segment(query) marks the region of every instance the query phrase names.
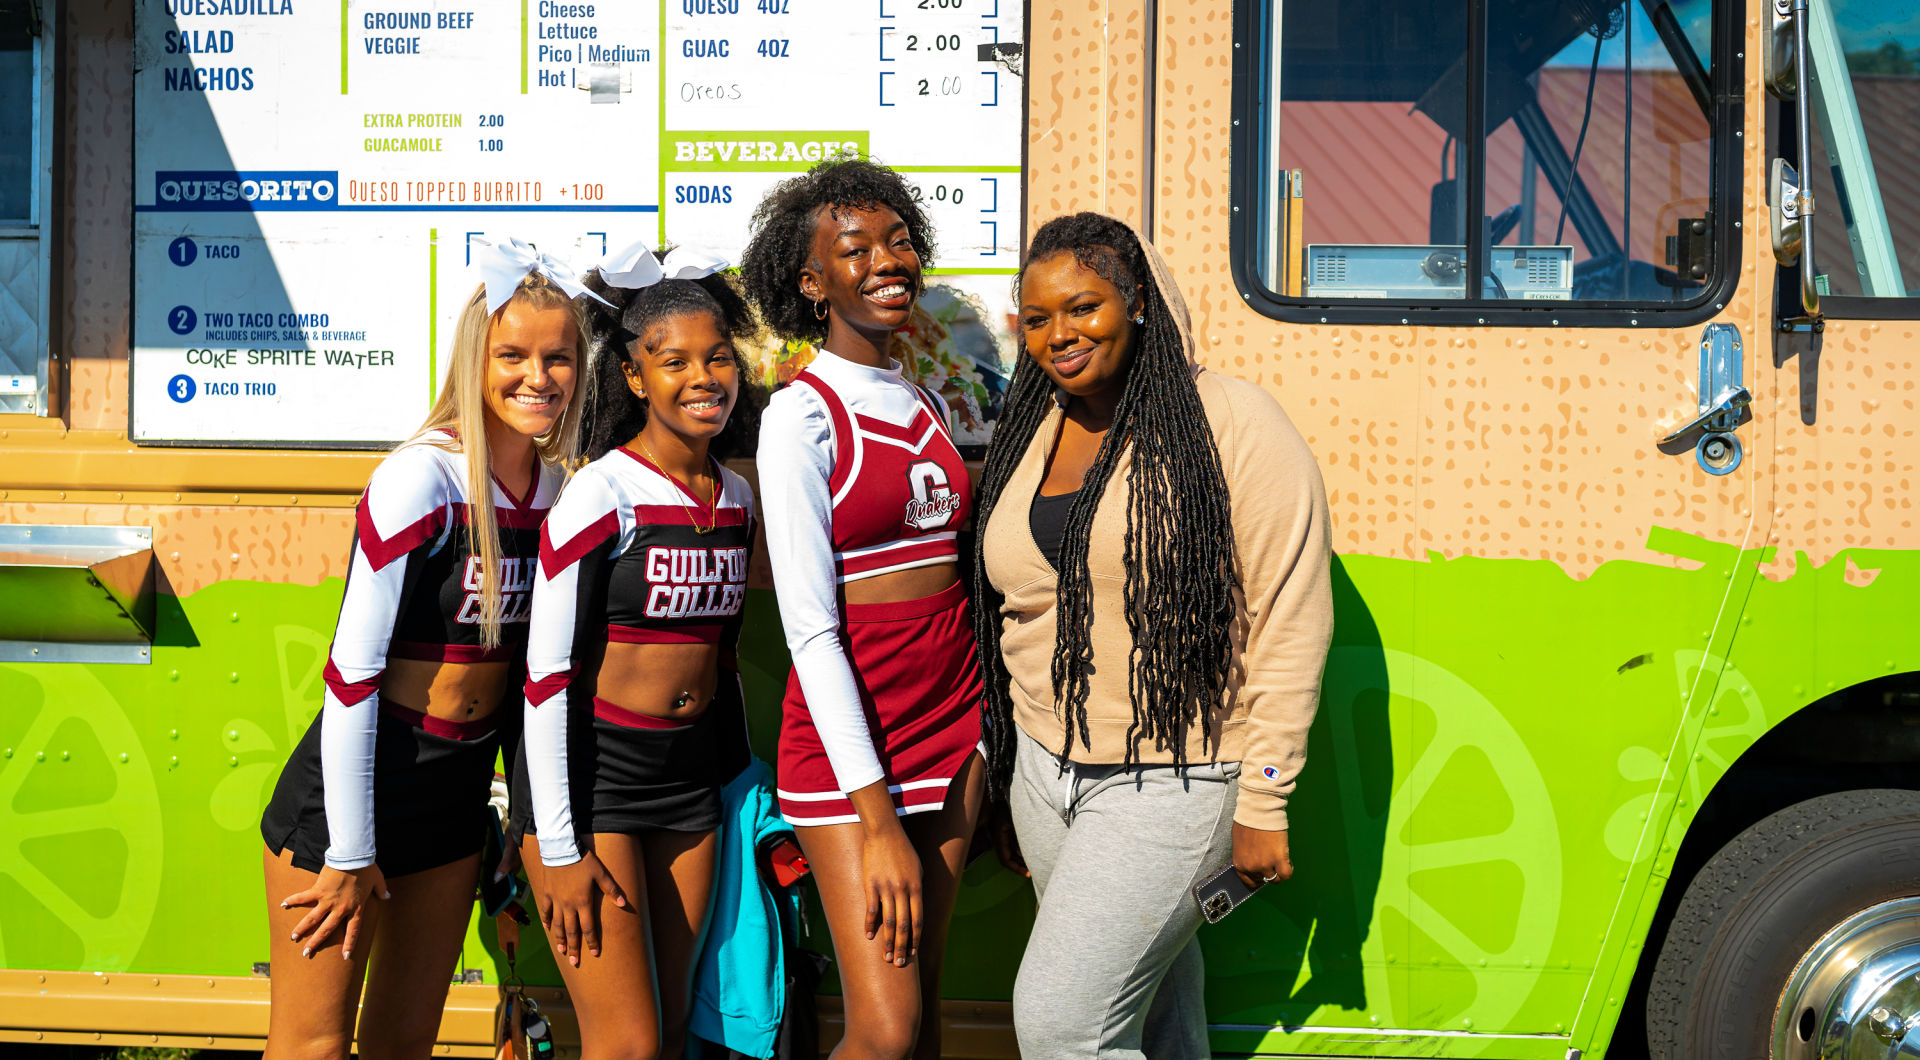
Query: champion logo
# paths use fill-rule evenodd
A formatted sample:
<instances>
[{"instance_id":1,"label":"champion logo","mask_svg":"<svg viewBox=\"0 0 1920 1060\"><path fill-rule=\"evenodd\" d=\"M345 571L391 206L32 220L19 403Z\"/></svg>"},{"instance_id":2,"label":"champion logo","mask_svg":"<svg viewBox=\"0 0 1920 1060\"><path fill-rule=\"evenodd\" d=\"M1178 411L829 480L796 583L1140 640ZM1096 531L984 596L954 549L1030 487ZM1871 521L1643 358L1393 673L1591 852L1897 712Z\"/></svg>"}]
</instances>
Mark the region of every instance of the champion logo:
<instances>
[{"instance_id":1,"label":"champion logo","mask_svg":"<svg viewBox=\"0 0 1920 1060\"><path fill-rule=\"evenodd\" d=\"M1278 770L1272 766L1264 766L1261 771L1266 778L1272 780L1278 778Z\"/></svg>"}]
</instances>

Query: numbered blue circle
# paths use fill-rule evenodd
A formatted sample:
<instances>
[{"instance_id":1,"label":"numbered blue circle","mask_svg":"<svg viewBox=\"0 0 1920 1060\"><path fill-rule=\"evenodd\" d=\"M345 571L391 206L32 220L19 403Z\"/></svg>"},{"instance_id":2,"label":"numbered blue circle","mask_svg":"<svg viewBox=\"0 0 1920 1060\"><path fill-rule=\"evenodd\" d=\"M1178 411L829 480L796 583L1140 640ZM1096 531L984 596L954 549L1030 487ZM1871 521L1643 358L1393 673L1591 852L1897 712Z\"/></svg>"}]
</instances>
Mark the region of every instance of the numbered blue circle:
<instances>
[{"instance_id":1,"label":"numbered blue circle","mask_svg":"<svg viewBox=\"0 0 1920 1060\"><path fill-rule=\"evenodd\" d=\"M167 385L168 394L176 403L186 403L195 397L197 390L195 382L189 375L181 374L172 378Z\"/></svg>"},{"instance_id":2,"label":"numbered blue circle","mask_svg":"<svg viewBox=\"0 0 1920 1060\"><path fill-rule=\"evenodd\" d=\"M177 266L182 267L191 265L196 259L198 254L197 245L192 239L183 236L175 239L168 245L168 256L171 262Z\"/></svg>"},{"instance_id":3,"label":"numbered blue circle","mask_svg":"<svg viewBox=\"0 0 1920 1060\"><path fill-rule=\"evenodd\" d=\"M197 324L197 315L191 307L180 305L170 310L168 314L168 326L175 334L185 335L193 331Z\"/></svg>"}]
</instances>

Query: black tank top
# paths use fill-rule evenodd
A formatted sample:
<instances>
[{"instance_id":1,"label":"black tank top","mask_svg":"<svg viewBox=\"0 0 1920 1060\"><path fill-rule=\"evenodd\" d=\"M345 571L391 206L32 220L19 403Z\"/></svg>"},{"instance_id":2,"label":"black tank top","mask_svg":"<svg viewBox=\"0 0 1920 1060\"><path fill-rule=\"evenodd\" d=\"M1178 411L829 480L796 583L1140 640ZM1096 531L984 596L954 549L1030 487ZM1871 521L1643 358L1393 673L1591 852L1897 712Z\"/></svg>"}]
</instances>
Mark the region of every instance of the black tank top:
<instances>
[{"instance_id":1,"label":"black tank top","mask_svg":"<svg viewBox=\"0 0 1920 1060\"><path fill-rule=\"evenodd\" d=\"M1050 565L1058 572L1063 533L1069 509L1080 491L1076 491L1066 494L1049 497L1036 492L1030 508L1029 519L1030 531L1037 546Z\"/></svg>"}]
</instances>

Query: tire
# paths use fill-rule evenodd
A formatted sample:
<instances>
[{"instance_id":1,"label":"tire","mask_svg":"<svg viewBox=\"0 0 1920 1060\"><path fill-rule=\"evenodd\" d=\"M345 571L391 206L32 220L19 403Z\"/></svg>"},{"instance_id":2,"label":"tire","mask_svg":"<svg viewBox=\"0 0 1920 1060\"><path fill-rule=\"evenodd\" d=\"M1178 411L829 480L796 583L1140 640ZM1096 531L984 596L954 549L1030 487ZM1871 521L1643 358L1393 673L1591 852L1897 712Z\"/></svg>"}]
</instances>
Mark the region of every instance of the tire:
<instances>
[{"instance_id":1,"label":"tire","mask_svg":"<svg viewBox=\"0 0 1920 1060\"><path fill-rule=\"evenodd\" d=\"M1716 853L1690 882L1674 914L1649 985L1646 1012L1649 1053L1654 1060L1759 1060L1771 1054L1776 1010L1784 987L1799 961L1821 937L1859 911L1892 899L1920 894L1920 791L1880 789L1840 792L1795 804L1757 822Z\"/></svg>"}]
</instances>

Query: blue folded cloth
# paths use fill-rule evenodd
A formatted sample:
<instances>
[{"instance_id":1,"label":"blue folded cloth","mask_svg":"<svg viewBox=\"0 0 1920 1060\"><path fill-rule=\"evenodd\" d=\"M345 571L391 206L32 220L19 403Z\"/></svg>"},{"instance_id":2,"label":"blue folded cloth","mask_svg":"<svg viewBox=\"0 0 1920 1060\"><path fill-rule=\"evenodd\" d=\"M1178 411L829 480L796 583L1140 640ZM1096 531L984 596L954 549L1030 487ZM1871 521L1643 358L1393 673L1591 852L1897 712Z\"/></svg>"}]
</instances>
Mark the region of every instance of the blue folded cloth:
<instances>
[{"instance_id":1,"label":"blue folded cloth","mask_svg":"<svg viewBox=\"0 0 1920 1060\"><path fill-rule=\"evenodd\" d=\"M785 949L781 929L782 903L789 917L798 916L798 888L773 889L761 877L756 853L767 836L793 833L778 812L771 769L757 757L723 789L713 913L694 973L694 991L689 1030L693 1035L752 1057L773 1057L786 1000Z\"/></svg>"}]
</instances>

